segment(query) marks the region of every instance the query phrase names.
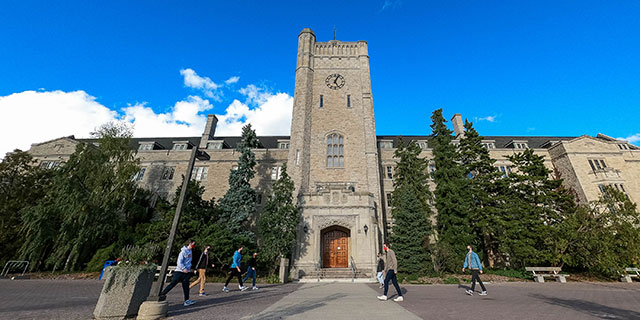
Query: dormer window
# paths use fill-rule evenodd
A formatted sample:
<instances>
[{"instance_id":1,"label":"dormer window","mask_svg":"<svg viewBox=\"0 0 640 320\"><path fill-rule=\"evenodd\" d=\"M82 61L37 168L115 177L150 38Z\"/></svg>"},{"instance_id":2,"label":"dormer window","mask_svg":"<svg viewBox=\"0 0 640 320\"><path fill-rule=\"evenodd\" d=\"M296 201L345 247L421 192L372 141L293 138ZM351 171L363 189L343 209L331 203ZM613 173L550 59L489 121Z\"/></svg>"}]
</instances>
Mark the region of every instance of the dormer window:
<instances>
[{"instance_id":1,"label":"dormer window","mask_svg":"<svg viewBox=\"0 0 640 320\"><path fill-rule=\"evenodd\" d=\"M207 142L206 147L206 149L214 150L218 149L222 149L223 145L223 142L221 141L214 141L210 142Z\"/></svg>"},{"instance_id":2,"label":"dormer window","mask_svg":"<svg viewBox=\"0 0 640 320\"><path fill-rule=\"evenodd\" d=\"M140 143L139 148L138 150L143 151L155 150L154 149L154 147L155 143L151 142L147 142L143 143Z\"/></svg>"},{"instance_id":3,"label":"dormer window","mask_svg":"<svg viewBox=\"0 0 640 320\"><path fill-rule=\"evenodd\" d=\"M173 150L184 150L188 149L188 145L185 143L175 143L173 147Z\"/></svg>"},{"instance_id":4,"label":"dormer window","mask_svg":"<svg viewBox=\"0 0 640 320\"><path fill-rule=\"evenodd\" d=\"M290 145L289 141L279 141L278 144L278 148L281 149L289 149L289 143Z\"/></svg>"},{"instance_id":5,"label":"dormer window","mask_svg":"<svg viewBox=\"0 0 640 320\"><path fill-rule=\"evenodd\" d=\"M417 141L418 145L421 149L426 150L428 147L428 143L425 141Z\"/></svg>"},{"instance_id":6,"label":"dormer window","mask_svg":"<svg viewBox=\"0 0 640 320\"><path fill-rule=\"evenodd\" d=\"M528 142L525 140L512 140L505 146L508 148L510 147L516 149L527 149L528 147Z\"/></svg>"},{"instance_id":7,"label":"dormer window","mask_svg":"<svg viewBox=\"0 0 640 320\"><path fill-rule=\"evenodd\" d=\"M491 149L495 149L495 141L493 140L483 140L482 142L481 140L481 145L485 147L485 148L490 150Z\"/></svg>"},{"instance_id":8,"label":"dormer window","mask_svg":"<svg viewBox=\"0 0 640 320\"><path fill-rule=\"evenodd\" d=\"M393 142L391 141L379 141L378 144L379 148L384 149L392 149L393 147Z\"/></svg>"},{"instance_id":9,"label":"dormer window","mask_svg":"<svg viewBox=\"0 0 640 320\"><path fill-rule=\"evenodd\" d=\"M491 141L484 141L480 143L482 144L481 145L487 149L495 149L495 142Z\"/></svg>"}]
</instances>

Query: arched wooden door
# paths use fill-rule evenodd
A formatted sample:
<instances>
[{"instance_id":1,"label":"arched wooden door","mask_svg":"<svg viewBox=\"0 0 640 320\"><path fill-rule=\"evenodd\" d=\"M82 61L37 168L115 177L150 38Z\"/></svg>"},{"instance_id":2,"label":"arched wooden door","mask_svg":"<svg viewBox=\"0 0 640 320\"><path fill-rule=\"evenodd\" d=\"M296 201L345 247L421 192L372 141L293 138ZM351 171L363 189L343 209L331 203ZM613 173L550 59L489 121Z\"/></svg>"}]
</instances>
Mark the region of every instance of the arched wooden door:
<instances>
[{"instance_id":1,"label":"arched wooden door","mask_svg":"<svg viewBox=\"0 0 640 320\"><path fill-rule=\"evenodd\" d=\"M348 264L349 250L348 246L349 242L349 233L348 229L337 227L332 227L325 229L322 234L322 240L323 268L347 268Z\"/></svg>"}]
</instances>

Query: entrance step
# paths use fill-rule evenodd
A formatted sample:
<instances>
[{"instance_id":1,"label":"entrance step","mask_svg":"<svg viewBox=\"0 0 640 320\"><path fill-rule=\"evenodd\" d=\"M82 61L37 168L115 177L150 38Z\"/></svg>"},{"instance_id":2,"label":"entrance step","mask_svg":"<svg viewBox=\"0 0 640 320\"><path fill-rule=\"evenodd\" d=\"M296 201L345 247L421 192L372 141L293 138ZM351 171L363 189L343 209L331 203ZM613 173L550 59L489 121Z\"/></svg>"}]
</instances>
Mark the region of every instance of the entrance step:
<instances>
[{"instance_id":1,"label":"entrance step","mask_svg":"<svg viewBox=\"0 0 640 320\"><path fill-rule=\"evenodd\" d=\"M310 280L314 280L318 281L322 279L325 280L335 280L340 279L344 280L361 279L369 279L373 278L372 274L370 269L357 270L354 276L353 270L349 268L323 268L318 270L309 272L309 273L304 275L301 279Z\"/></svg>"}]
</instances>

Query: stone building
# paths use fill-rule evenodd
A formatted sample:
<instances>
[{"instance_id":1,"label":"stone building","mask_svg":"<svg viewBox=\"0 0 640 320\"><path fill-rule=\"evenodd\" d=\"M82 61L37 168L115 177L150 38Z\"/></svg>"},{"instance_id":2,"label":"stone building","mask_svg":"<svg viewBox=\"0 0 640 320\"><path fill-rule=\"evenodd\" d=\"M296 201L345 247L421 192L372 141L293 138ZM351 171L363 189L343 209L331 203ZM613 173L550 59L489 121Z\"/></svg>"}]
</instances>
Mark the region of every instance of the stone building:
<instances>
[{"instance_id":1,"label":"stone building","mask_svg":"<svg viewBox=\"0 0 640 320\"><path fill-rule=\"evenodd\" d=\"M366 274L371 275L388 226L393 225L393 215L390 203L396 159L392 156L399 139L417 141L423 149L421 156L433 159L428 143L430 136L376 136L369 68L368 44L364 41L350 42L337 41L317 42L313 31L304 28L298 37L298 44L293 113L290 136L259 136L260 146L254 150L258 161L257 172L252 184L257 191L256 205L259 214L274 181L279 178L283 163L288 162L288 170L295 184L297 198L303 217L298 232L298 243L294 252L293 277L304 277L328 268L356 268ZM581 202L596 200L605 185L610 185L626 193L636 204L640 197L640 147L601 134L594 137L484 136L483 144L497 161L495 166L506 175L511 174L511 163L504 157L530 148L546 159L546 165L560 173L567 187L573 189ZM143 168L134 178L144 187L163 197L171 199L185 172L191 149L197 146L211 157L206 161L197 161L192 174L205 188L204 198L220 198L227 190L229 173L237 163L238 155L235 148L240 138L215 136L217 118L210 114L205 129L201 137L149 138L133 138L131 147L136 149ZM43 167L52 168L67 159L79 142L96 142L71 136L34 144L29 151ZM463 135L462 116L456 113L451 120L457 140Z\"/></svg>"}]
</instances>

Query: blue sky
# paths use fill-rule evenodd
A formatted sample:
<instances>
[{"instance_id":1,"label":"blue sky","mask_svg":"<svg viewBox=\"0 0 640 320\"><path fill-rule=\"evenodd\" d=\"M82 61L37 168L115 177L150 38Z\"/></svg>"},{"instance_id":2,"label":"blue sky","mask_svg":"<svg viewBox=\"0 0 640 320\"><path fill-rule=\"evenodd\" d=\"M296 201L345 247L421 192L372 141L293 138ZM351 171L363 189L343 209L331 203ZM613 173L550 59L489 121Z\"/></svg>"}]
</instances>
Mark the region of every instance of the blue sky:
<instances>
[{"instance_id":1,"label":"blue sky","mask_svg":"<svg viewBox=\"0 0 640 320\"><path fill-rule=\"evenodd\" d=\"M336 26L338 41L368 40L377 130L378 134L429 134L430 114L435 108L443 108L448 119L456 112L473 121L482 135L552 135L567 136L600 133L640 142L640 1L518 1L508 5L501 1L410 1L371 0L367 1L110 1L108 5L87 1L66 1L61 4L48 1L4 1L0 13L0 117L0 135L21 135L31 143L69 134L85 136L96 123L111 118L126 119L136 125L136 135L199 135L205 113L221 114L229 125L219 132L233 134L246 119L258 122L258 134L282 134L294 87L297 35L304 26L314 29L318 41L331 40ZM2 154L11 146L25 148L26 141L9 141L3 137Z\"/></svg>"}]
</instances>

